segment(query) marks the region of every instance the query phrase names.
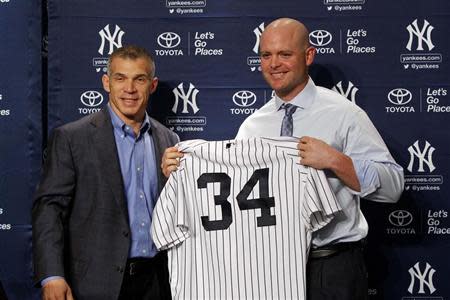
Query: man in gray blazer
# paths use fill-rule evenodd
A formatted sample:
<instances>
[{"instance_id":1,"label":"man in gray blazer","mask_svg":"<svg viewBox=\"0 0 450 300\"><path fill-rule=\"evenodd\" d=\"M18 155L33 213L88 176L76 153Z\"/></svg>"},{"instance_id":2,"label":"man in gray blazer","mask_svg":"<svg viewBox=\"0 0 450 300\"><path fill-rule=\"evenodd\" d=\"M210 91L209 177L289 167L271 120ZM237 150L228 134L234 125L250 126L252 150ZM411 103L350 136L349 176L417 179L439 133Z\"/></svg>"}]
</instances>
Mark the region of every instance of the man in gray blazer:
<instances>
[{"instance_id":1,"label":"man in gray blazer","mask_svg":"<svg viewBox=\"0 0 450 300\"><path fill-rule=\"evenodd\" d=\"M178 136L147 115L146 110L149 96L155 91L159 80L155 77L155 62L145 49L135 46L127 46L116 50L109 58L108 71L102 79L104 89L109 93L109 104L101 111L55 129L48 144L48 156L44 165L42 178L38 186L32 211L35 284L42 285L42 299L170 299L170 287L168 281L167 259L165 253L157 253L150 234L151 216L156 200L166 180L159 169L163 150L178 142Z\"/></svg>"}]
</instances>

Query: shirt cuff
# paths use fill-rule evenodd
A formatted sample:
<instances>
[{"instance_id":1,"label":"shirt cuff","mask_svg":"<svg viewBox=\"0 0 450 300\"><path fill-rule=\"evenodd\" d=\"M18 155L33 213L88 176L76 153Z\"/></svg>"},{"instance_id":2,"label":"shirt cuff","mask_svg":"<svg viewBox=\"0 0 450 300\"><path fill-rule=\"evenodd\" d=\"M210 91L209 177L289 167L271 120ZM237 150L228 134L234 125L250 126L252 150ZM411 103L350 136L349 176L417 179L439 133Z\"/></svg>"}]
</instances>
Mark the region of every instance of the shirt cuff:
<instances>
[{"instance_id":1,"label":"shirt cuff","mask_svg":"<svg viewBox=\"0 0 450 300\"><path fill-rule=\"evenodd\" d=\"M368 160L364 160L352 159L354 168L360 184L361 191L357 192L353 190L351 190L353 194L363 197L376 191L380 186L380 181L377 169L372 161Z\"/></svg>"},{"instance_id":2,"label":"shirt cuff","mask_svg":"<svg viewBox=\"0 0 450 300\"><path fill-rule=\"evenodd\" d=\"M62 279L65 277L59 276L52 276L48 277L42 280L41 283L41 287L42 287L47 283L52 280L58 279Z\"/></svg>"}]
</instances>

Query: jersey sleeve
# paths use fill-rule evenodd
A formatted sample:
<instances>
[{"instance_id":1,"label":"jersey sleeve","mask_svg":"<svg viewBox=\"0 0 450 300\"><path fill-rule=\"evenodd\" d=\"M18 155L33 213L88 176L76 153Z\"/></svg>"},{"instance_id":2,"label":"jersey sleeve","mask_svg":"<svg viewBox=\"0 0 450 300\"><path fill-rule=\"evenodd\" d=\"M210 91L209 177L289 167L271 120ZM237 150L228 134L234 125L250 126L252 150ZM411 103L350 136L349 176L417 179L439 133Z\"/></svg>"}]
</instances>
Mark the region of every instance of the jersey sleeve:
<instances>
[{"instance_id":1,"label":"jersey sleeve","mask_svg":"<svg viewBox=\"0 0 450 300\"><path fill-rule=\"evenodd\" d=\"M312 168L308 168L308 172L304 190L305 192L305 200L302 205L302 216L305 223L310 231L315 231L321 228L330 222L338 212L342 210L333 191L330 186L323 171Z\"/></svg>"},{"instance_id":2,"label":"jersey sleeve","mask_svg":"<svg viewBox=\"0 0 450 300\"><path fill-rule=\"evenodd\" d=\"M159 250L163 250L171 248L189 238L191 234L188 222L186 205L184 195L183 182L180 177L181 171L179 170L172 173L163 189L154 209L151 228L151 235L156 246Z\"/></svg>"}]
</instances>

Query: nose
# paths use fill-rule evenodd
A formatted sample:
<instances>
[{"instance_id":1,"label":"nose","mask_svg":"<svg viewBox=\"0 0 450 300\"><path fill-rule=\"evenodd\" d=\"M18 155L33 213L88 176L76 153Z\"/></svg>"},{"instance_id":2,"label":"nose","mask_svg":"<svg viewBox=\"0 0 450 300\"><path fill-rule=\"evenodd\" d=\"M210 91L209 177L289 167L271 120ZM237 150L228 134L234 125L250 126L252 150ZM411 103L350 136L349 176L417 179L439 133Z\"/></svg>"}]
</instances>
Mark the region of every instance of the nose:
<instances>
[{"instance_id":1,"label":"nose","mask_svg":"<svg viewBox=\"0 0 450 300\"><path fill-rule=\"evenodd\" d=\"M136 90L136 88L133 80L127 80L125 83L124 87L124 91L128 93L134 93Z\"/></svg>"},{"instance_id":2,"label":"nose","mask_svg":"<svg viewBox=\"0 0 450 300\"><path fill-rule=\"evenodd\" d=\"M276 69L279 65L279 59L277 55L273 55L271 58L270 62L270 66L272 69Z\"/></svg>"}]
</instances>

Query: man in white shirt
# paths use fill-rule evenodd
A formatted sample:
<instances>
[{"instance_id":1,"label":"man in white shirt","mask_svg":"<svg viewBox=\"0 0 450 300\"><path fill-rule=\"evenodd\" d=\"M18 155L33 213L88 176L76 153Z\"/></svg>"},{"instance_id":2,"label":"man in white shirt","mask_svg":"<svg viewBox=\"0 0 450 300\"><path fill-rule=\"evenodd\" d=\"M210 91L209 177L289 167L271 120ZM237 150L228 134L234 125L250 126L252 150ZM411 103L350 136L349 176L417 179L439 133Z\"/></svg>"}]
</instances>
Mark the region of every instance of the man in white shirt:
<instances>
[{"instance_id":1,"label":"man in white shirt","mask_svg":"<svg viewBox=\"0 0 450 300\"><path fill-rule=\"evenodd\" d=\"M316 51L309 43L307 29L303 24L293 19L283 18L274 21L267 26L261 37L260 47L261 67L264 78L275 92L275 97L242 123L236 138L244 138L264 136L268 137L288 134L293 136L300 137L298 146L301 164L326 171L328 179L344 211L331 222L313 235L313 248L310 254L307 273L307 292L309 300L328 299L367 299L367 278L362 250L363 241L368 231L368 225L360 209L360 197L379 202L397 202L403 190L403 169L394 161L382 139L365 112L339 94L324 88L317 87L308 75L308 68L313 62ZM177 167L177 158L183 155L175 148L168 148L164 154L162 166L163 172L166 176ZM295 107L289 115L292 121L289 129L281 127L288 110L283 107L286 102Z\"/></svg>"}]
</instances>

